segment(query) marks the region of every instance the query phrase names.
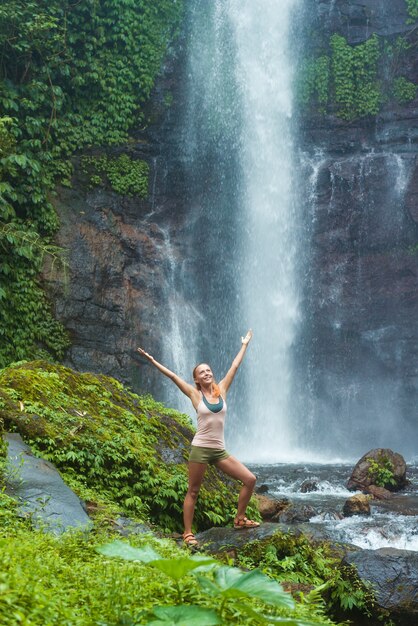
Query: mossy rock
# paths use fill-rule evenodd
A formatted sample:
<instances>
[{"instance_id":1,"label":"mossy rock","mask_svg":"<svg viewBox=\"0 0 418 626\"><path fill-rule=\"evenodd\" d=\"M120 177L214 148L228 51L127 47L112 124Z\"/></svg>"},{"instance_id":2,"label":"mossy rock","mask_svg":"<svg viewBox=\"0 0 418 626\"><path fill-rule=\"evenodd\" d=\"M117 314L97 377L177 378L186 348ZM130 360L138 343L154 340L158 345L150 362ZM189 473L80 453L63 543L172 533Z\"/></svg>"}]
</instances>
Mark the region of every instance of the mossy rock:
<instances>
[{"instance_id":1,"label":"mossy rock","mask_svg":"<svg viewBox=\"0 0 418 626\"><path fill-rule=\"evenodd\" d=\"M193 430L190 418L155 402L151 396L139 396L126 389L117 380L101 375L76 372L68 368L42 361L17 363L0 371L0 417L6 430L19 432L22 437L38 454L54 463L60 471L64 479L80 497L117 505L119 512L156 524L165 530L181 530L182 504L187 487L187 457ZM237 486L213 469L209 468L202 488L196 513L196 528L203 529L218 524L230 523L233 517L237 494Z\"/></svg>"},{"instance_id":2,"label":"mossy rock","mask_svg":"<svg viewBox=\"0 0 418 626\"><path fill-rule=\"evenodd\" d=\"M7 453L7 445L2 436L2 434L4 431L4 426L3 421L4 420L0 419L0 487L2 487L4 480L4 472ZM2 397L0 391L0 407L2 403Z\"/></svg>"}]
</instances>

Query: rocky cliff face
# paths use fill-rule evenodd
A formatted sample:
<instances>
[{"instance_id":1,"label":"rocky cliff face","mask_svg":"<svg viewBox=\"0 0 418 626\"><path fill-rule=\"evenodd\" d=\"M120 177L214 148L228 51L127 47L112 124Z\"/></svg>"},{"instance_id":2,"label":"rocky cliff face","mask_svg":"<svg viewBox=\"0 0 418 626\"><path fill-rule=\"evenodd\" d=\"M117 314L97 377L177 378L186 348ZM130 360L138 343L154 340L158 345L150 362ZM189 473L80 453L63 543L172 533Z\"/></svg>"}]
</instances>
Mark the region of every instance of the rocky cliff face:
<instances>
[{"instance_id":1,"label":"rocky cliff face","mask_svg":"<svg viewBox=\"0 0 418 626\"><path fill-rule=\"evenodd\" d=\"M300 122L302 180L306 181L303 198L308 246L305 257L305 320L300 346L300 366L306 373L304 381L308 380L311 422L303 435L321 447L328 444L335 450L346 449L347 441L360 450L364 438L372 433L380 443L395 441L407 453L413 452L418 385L417 317L418 311L418 227L417 192L418 188L417 127L418 103L417 99L405 105L386 104L379 115L348 123L330 115L306 115ZM336 31L352 44L362 42L374 33L392 39L411 31L404 1L317 1L311 13L312 22L325 40ZM411 81L418 83L418 53L412 44L401 72ZM326 435L320 442L314 432L319 429ZM332 433L326 433L321 425L325 420ZM413 44L413 33L408 40Z\"/></svg>"},{"instance_id":2,"label":"rocky cliff face","mask_svg":"<svg viewBox=\"0 0 418 626\"><path fill-rule=\"evenodd\" d=\"M80 371L102 372L130 384L136 389L149 391L152 384L152 368L142 368L140 376L137 361L136 346L143 345L151 352L161 356L165 333L170 322L169 291L173 289L172 265L180 258L186 258L186 238L181 235L185 217L182 206L185 193L180 155L176 146L177 117L181 106L181 86L177 69L183 64L172 55L164 68L148 110L149 122L145 128L134 130L129 144L106 152L110 158L123 154L146 161L150 168L148 197L144 200L137 197L122 196L105 187L92 188L89 177L83 171L81 155L74 160L74 175L71 189L59 189L55 203L62 224L56 242L68 251L69 268L65 276L54 267L45 267L45 277L57 316L70 332L71 344L64 363ZM96 150L90 154L96 157L104 153ZM181 57L181 42L176 53ZM179 106L170 106L172 98ZM162 399L161 391L156 397Z\"/></svg>"}]
</instances>

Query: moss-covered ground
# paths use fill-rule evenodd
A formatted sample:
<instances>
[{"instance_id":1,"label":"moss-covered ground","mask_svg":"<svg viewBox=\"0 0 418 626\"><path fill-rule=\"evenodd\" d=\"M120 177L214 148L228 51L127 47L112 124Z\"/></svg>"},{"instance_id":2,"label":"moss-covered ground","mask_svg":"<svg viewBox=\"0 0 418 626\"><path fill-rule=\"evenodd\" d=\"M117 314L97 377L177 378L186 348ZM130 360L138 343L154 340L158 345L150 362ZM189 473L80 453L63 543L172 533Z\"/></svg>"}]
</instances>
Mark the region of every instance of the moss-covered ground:
<instances>
[{"instance_id":1,"label":"moss-covered ground","mask_svg":"<svg viewBox=\"0 0 418 626\"><path fill-rule=\"evenodd\" d=\"M67 483L82 498L96 504L96 510L111 509L144 521L150 521L164 531L180 531L182 527L182 504L187 488L187 470L186 461L193 430L190 418L154 401L151 396L139 396L126 389L116 380L105 376L76 372L68 368L42 361L19 363L0 371L0 416L6 430L17 432L41 456L54 463ZM232 521L237 497L238 485L223 478L215 469L209 469L202 489L196 514L196 527L200 530L216 524L226 524Z\"/></svg>"},{"instance_id":2,"label":"moss-covered ground","mask_svg":"<svg viewBox=\"0 0 418 626\"><path fill-rule=\"evenodd\" d=\"M139 396L124 388L118 381L104 376L75 372L68 368L41 361L19 363L0 371L0 426L6 430L18 432L33 450L56 465L64 479L88 505L95 524L91 533L71 532L57 537L32 528L29 520L18 517L16 503L3 490L0 495L0 623L9 626L20 624L28 626L132 626L136 624L265 624L284 623L302 626L315 623L332 624L355 609L358 615L370 614L372 597L358 582L352 572L345 572L337 567L338 560L326 546L311 545L307 539L278 535L265 542L254 542L241 551L234 561L216 561L213 572L188 573L190 553L166 536L181 529L182 502L187 485L186 460L193 429L189 418L155 402L150 396ZM154 534L129 537L130 545L155 548L164 559L163 565L169 575L142 562L132 562L99 554L96 547L116 540L114 519L124 515L154 528ZM198 506L196 525L199 530L215 525L229 525L233 517L238 487L211 469L207 475ZM241 574L232 565L246 572L258 571L265 574L244 592L236 578ZM294 608L279 587L269 591L269 580L278 582L290 590L297 601ZM186 607L187 615L174 617L166 612L166 606ZM157 616L153 607L164 606Z\"/></svg>"}]
</instances>

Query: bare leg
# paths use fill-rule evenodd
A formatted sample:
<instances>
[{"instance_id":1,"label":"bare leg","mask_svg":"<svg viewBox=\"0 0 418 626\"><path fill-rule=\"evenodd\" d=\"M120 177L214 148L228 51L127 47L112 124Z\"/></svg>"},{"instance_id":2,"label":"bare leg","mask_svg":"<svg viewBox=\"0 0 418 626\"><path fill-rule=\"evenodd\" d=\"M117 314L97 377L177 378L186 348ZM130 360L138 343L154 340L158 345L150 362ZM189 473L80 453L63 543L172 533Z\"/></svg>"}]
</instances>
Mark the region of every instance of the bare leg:
<instances>
[{"instance_id":1,"label":"bare leg","mask_svg":"<svg viewBox=\"0 0 418 626\"><path fill-rule=\"evenodd\" d=\"M195 507L200 488L208 464L193 462L189 462L188 466L189 470L189 477L188 490L186 494L183 507L184 529L184 535L192 532L192 527Z\"/></svg>"},{"instance_id":2,"label":"bare leg","mask_svg":"<svg viewBox=\"0 0 418 626\"><path fill-rule=\"evenodd\" d=\"M249 469L234 457L232 455L226 459L219 461L216 465L218 468L229 476L242 482L243 484L239 496L237 511L237 519L241 519L245 517L246 509L254 489L256 481L256 478Z\"/></svg>"}]
</instances>

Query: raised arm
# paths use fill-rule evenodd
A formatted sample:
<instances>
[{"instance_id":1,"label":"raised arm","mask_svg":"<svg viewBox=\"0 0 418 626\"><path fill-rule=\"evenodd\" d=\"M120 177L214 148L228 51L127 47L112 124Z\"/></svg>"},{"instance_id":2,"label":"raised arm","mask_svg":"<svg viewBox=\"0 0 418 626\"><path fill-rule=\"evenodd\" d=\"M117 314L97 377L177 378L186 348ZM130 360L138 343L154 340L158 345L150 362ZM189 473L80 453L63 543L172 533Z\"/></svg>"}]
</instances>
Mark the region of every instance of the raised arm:
<instances>
[{"instance_id":1,"label":"raised arm","mask_svg":"<svg viewBox=\"0 0 418 626\"><path fill-rule=\"evenodd\" d=\"M153 357L151 355L141 348L137 348L137 351L144 357L163 374L175 383L180 390L188 397L190 398L194 406L197 406L200 400L200 396L198 390L190 384L183 380L176 374L160 363Z\"/></svg>"},{"instance_id":2,"label":"raised arm","mask_svg":"<svg viewBox=\"0 0 418 626\"><path fill-rule=\"evenodd\" d=\"M238 353L234 359L232 363L230 368L224 378L220 381L219 386L222 395L225 396L229 388L242 361L249 343L252 337L252 330L249 330L246 335L247 336L241 338L242 345Z\"/></svg>"}]
</instances>

